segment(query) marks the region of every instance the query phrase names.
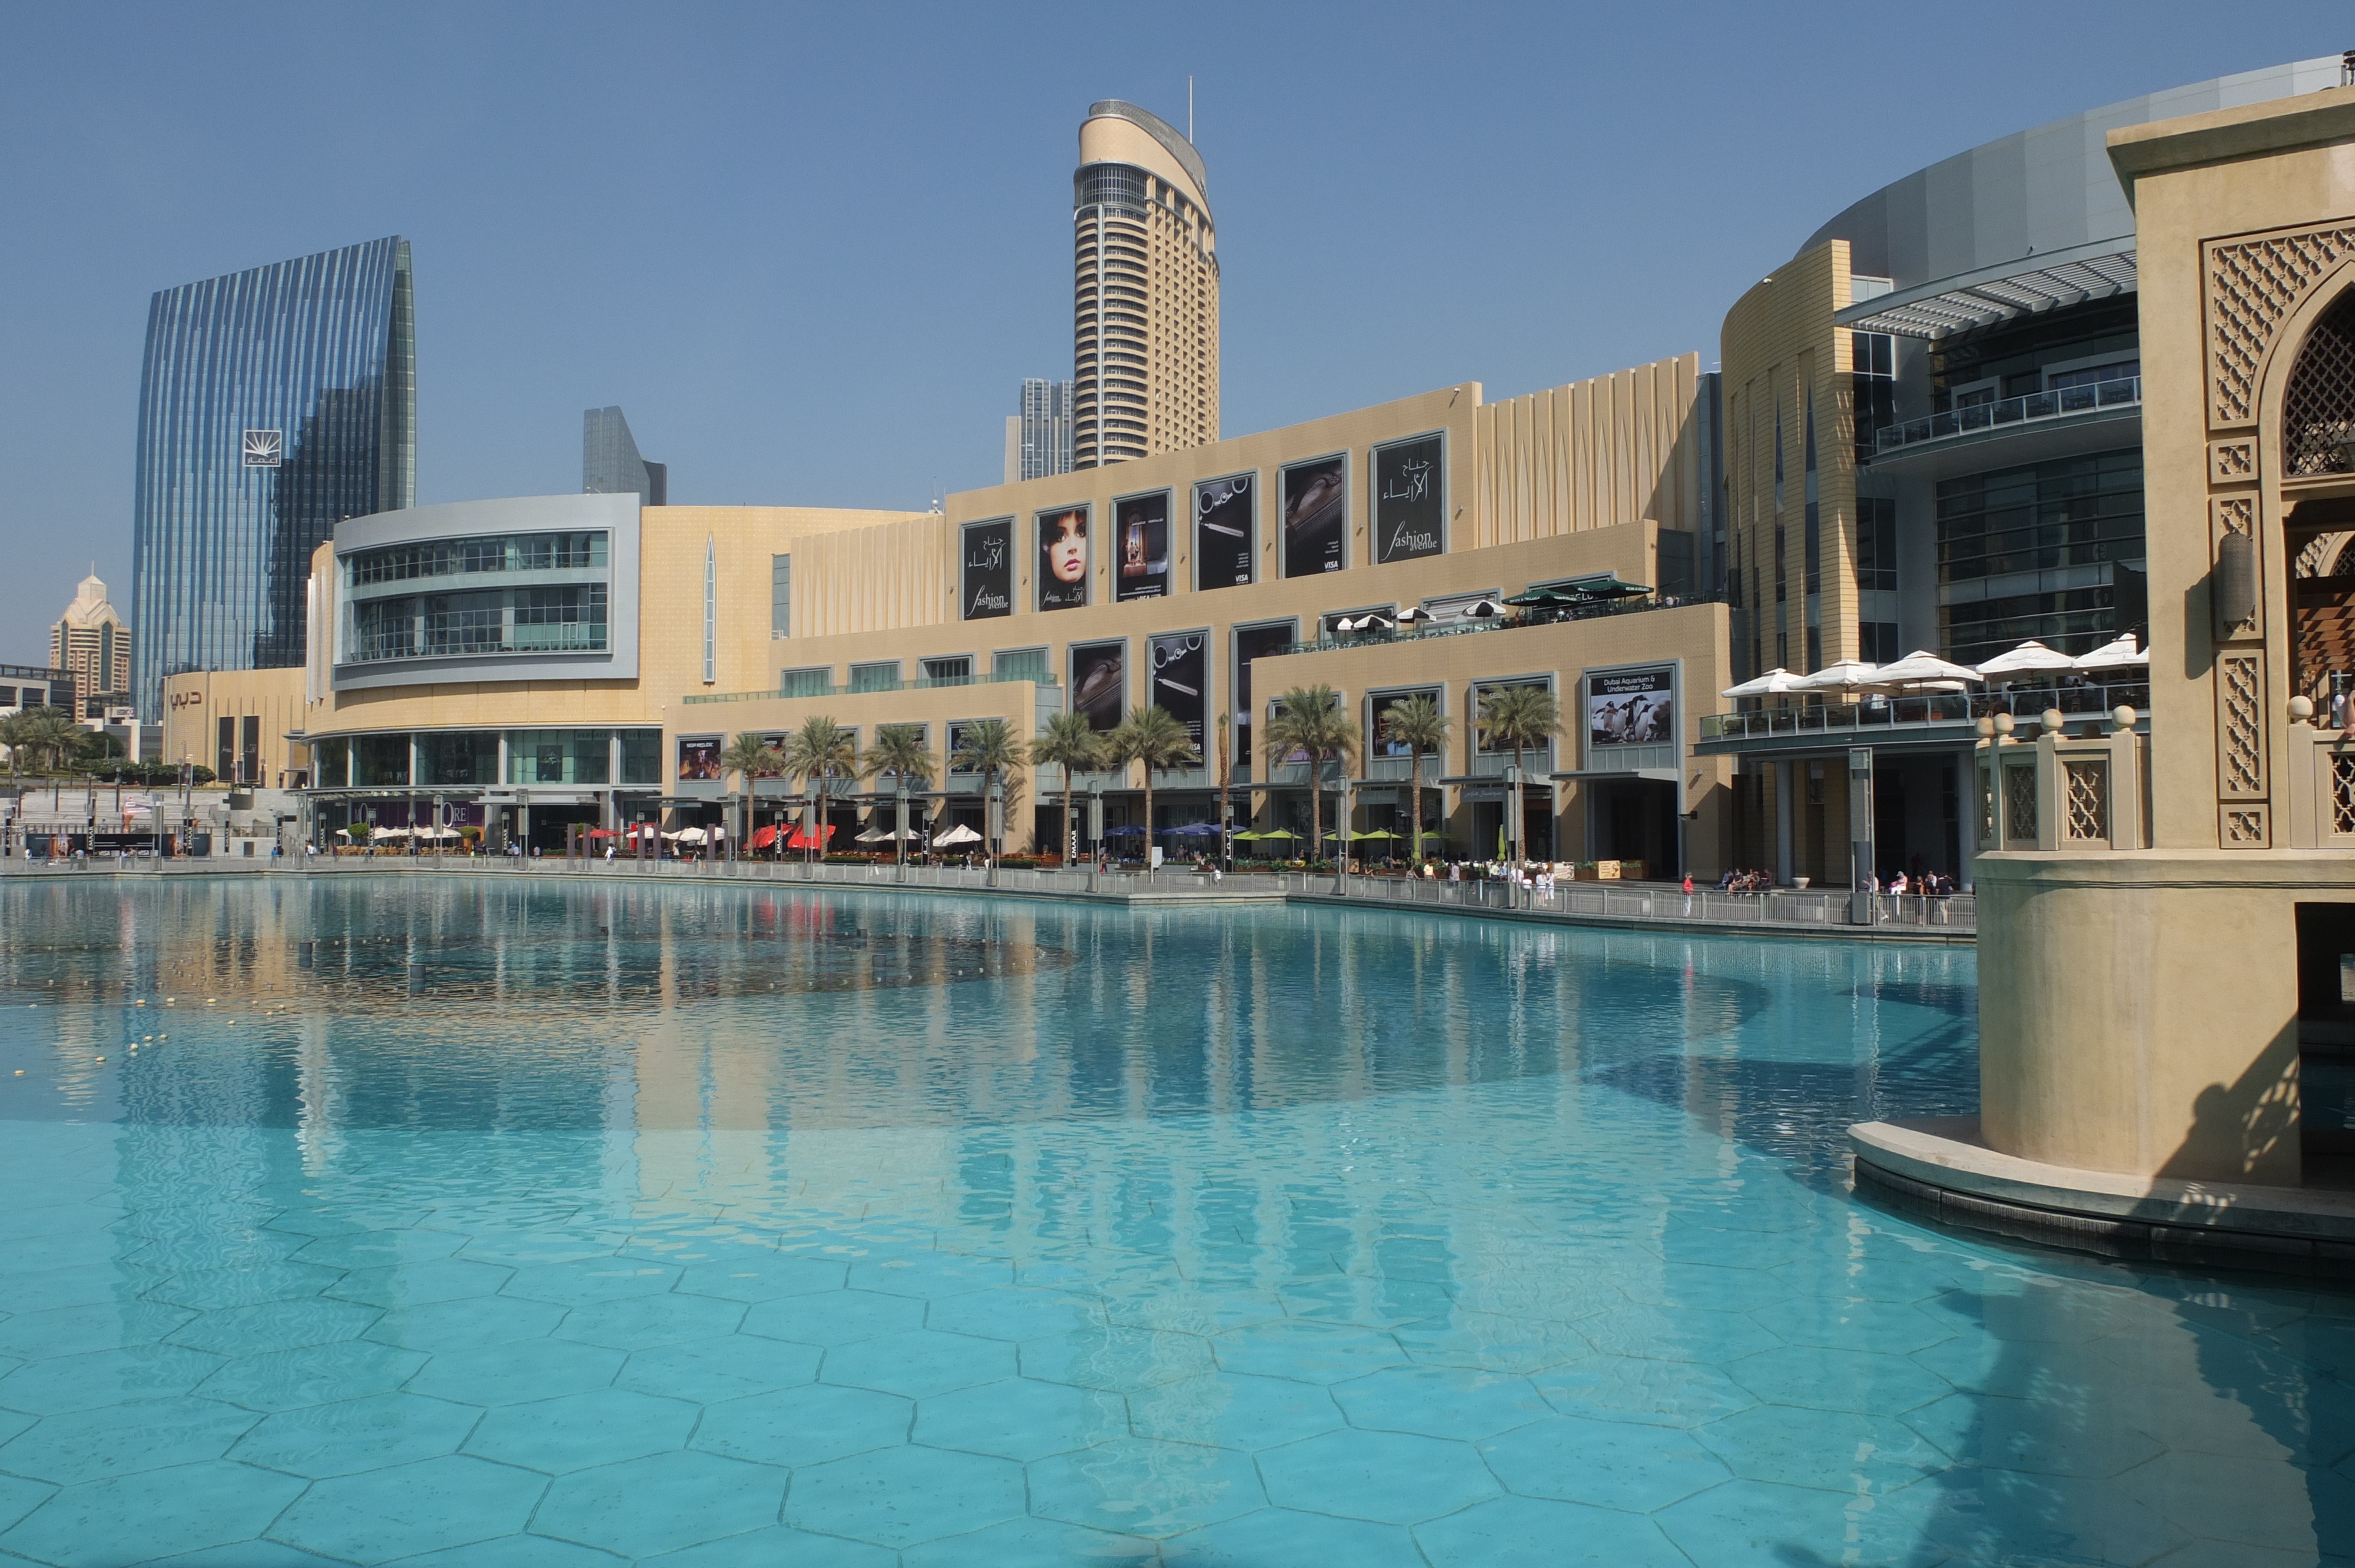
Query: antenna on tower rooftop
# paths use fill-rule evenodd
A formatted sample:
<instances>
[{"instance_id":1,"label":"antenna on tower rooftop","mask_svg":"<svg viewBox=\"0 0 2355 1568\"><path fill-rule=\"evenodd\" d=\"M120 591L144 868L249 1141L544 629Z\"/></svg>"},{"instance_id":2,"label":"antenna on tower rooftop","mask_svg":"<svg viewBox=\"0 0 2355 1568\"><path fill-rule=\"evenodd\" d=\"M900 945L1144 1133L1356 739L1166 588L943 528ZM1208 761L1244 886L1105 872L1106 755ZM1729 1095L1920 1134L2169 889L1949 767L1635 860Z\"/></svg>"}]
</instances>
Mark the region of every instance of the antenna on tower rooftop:
<instances>
[{"instance_id":1,"label":"antenna on tower rooftop","mask_svg":"<svg viewBox=\"0 0 2355 1568\"><path fill-rule=\"evenodd\" d=\"M1195 130L1194 96L1194 77L1189 73L1188 79L1188 140L1189 143L1193 142Z\"/></svg>"}]
</instances>

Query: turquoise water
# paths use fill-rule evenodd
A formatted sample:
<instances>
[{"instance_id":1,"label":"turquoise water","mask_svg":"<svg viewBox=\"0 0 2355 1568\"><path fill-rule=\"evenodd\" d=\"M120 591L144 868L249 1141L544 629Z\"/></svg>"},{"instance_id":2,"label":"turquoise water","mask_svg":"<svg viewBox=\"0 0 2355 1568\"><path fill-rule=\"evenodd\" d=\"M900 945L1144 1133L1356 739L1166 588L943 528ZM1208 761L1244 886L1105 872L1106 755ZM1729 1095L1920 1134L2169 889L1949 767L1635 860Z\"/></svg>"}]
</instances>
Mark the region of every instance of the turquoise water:
<instances>
[{"instance_id":1,"label":"turquoise water","mask_svg":"<svg viewBox=\"0 0 2355 1568\"><path fill-rule=\"evenodd\" d=\"M1967 1109L1977 1095L1970 952L1676 938L1316 909L1143 912L890 895L385 877L116 886L96 880L0 888L0 1561L66 1564L1547 1564L2316 1563L2350 1542L2355 1303L2285 1286L2162 1275L1972 1245L1865 1206L1849 1193L1842 1129L1858 1118Z\"/></svg>"}]
</instances>

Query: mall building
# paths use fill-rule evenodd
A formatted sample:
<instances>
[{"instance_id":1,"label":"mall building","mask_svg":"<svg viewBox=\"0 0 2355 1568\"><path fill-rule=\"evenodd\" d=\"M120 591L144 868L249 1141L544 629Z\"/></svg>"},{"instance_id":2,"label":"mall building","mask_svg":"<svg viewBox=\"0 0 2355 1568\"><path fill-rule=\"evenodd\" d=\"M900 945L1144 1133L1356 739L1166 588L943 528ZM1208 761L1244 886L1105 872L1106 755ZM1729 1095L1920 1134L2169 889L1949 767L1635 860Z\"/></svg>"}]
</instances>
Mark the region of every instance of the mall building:
<instances>
[{"instance_id":1,"label":"mall building","mask_svg":"<svg viewBox=\"0 0 2355 1568\"><path fill-rule=\"evenodd\" d=\"M1883 663L1920 649L1970 666L2031 639L2074 656L2131 631L2147 646L2149 632L2137 220L2104 142L2107 132L2198 113L2297 98L2340 85L2342 60L2332 56L2211 80L2093 110L1974 147L1869 194L1828 220L1731 308L1721 334L1730 548L1725 575L1736 667L1744 680L1776 668L1805 676L1845 659ZM1709 722L1700 752L1737 763L1732 853L1742 863L1838 887L1861 872L1935 872L1971 885L1970 757L1981 703L1857 703L1838 691ZM2122 704L2148 715L2147 683L2073 684L2064 705L2089 720Z\"/></svg>"},{"instance_id":2,"label":"mall building","mask_svg":"<svg viewBox=\"0 0 2355 1568\"><path fill-rule=\"evenodd\" d=\"M1405 831L1410 758L1381 736L1380 711L1398 697L1427 692L1454 724L1446 754L1424 759L1425 820L1455 855L1490 856L1506 838L1513 755L1474 721L1485 691L1540 683L1559 699L1562 733L1518 759L1523 842L1531 853L1716 874L1729 848L1731 762L1697 757L1698 723L1732 675L1729 611L1701 578L1718 546L1719 468L1711 383L1689 355L1497 403L1468 383L1319 420L948 497L938 513L644 505L634 493L535 497L406 509L344 521L311 559L304 665L167 679L165 757L232 763L218 772L301 786L320 842L345 822L481 824L491 840L560 849L572 824L774 824L801 812L799 779L758 779L751 801L719 754L740 734L779 738L820 715L852 729L862 750L883 725L919 726L942 768L920 800L928 825L988 827L981 779L944 768L966 725L997 717L1027 739L1057 712L1082 711L1099 731L1150 703L1183 723L1202 760L1154 778L1156 827L1217 821L1221 771L1234 824L1308 832L1309 767L1256 745L1273 700L1293 685L1330 684L1371 744L1325 772L1325 825ZM1019 769L1003 805L1008 850L1068 848L1059 769ZM1142 821L1145 779L1135 770L1076 777L1078 837ZM896 821L896 791L867 778L827 787L835 843ZM1503 603L1550 588L1540 607Z\"/></svg>"}]
</instances>

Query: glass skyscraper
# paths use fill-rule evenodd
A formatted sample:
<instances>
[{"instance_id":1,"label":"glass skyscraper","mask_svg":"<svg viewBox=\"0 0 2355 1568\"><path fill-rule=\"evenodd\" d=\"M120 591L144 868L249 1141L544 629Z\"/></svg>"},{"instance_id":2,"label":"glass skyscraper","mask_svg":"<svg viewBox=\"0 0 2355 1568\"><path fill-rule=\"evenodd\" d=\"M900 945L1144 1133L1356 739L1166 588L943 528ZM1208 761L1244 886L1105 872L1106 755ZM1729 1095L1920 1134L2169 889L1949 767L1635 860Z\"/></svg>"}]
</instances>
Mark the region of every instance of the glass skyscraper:
<instances>
[{"instance_id":1,"label":"glass skyscraper","mask_svg":"<svg viewBox=\"0 0 2355 1568\"><path fill-rule=\"evenodd\" d=\"M151 302L142 379L134 512L134 683L143 716L156 719L162 678L176 672L295 666L304 662L310 555L342 519L410 506L414 503L415 378L410 254L407 240L392 237L158 291Z\"/></svg>"}]
</instances>

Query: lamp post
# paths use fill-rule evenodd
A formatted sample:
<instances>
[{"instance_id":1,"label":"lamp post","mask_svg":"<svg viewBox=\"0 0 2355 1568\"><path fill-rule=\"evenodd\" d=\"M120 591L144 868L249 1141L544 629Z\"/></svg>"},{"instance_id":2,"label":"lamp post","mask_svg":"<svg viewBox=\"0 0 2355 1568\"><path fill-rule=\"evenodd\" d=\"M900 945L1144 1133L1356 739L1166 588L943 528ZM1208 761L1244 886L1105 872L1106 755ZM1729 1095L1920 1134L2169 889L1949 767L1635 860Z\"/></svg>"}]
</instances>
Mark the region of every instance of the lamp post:
<instances>
[{"instance_id":1,"label":"lamp post","mask_svg":"<svg viewBox=\"0 0 2355 1568\"><path fill-rule=\"evenodd\" d=\"M989 841L985 844L987 864L987 885L996 886L997 866L997 851L1004 834L1004 782L993 776L988 785L986 826Z\"/></svg>"},{"instance_id":2,"label":"lamp post","mask_svg":"<svg viewBox=\"0 0 2355 1568\"><path fill-rule=\"evenodd\" d=\"M909 832L909 791L905 773L895 773L896 821L895 826L895 845L896 860L895 881L904 884L906 866L906 846Z\"/></svg>"},{"instance_id":3,"label":"lamp post","mask_svg":"<svg viewBox=\"0 0 2355 1568\"><path fill-rule=\"evenodd\" d=\"M1088 788L1089 810L1088 824L1088 839L1090 843L1088 891L1094 892L1097 888L1097 875L1101 859L1103 810L1102 776L1091 777Z\"/></svg>"},{"instance_id":4,"label":"lamp post","mask_svg":"<svg viewBox=\"0 0 2355 1568\"><path fill-rule=\"evenodd\" d=\"M518 869L522 869L522 863L528 859L530 845L529 791L519 787L515 792L518 842L517 857Z\"/></svg>"},{"instance_id":5,"label":"lamp post","mask_svg":"<svg viewBox=\"0 0 2355 1568\"><path fill-rule=\"evenodd\" d=\"M1508 791L1508 898L1517 907L1519 902L1518 867L1523 859L1522 842L1524 824L1521 788L1521 770L1518 765L1508 764L1504 771Z\"/></svg>"}]
</instances>

